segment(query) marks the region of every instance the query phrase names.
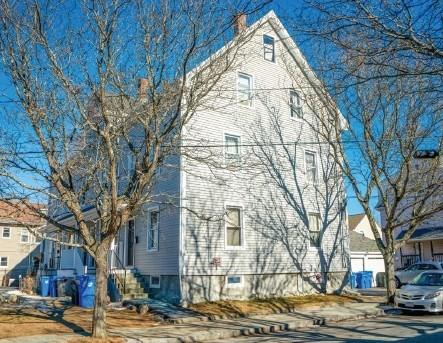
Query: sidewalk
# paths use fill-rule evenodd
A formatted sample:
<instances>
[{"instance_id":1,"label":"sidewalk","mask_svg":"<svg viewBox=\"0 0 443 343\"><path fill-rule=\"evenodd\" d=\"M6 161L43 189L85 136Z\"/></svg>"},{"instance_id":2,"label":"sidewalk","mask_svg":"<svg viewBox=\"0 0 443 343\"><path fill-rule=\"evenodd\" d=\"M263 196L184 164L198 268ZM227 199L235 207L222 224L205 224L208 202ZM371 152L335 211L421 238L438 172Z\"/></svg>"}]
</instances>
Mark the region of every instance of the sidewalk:
<instances>
[{"instance_id":1,"label":"sidewalk","mask_svg":"<svg viewBox=\"0 0 443 343\"><path fill-rule=\"evenodd\" d=\"M110 330L110 334L126 338L127 342L162 343L172 343L199 342L248 335L294 329L316 325L323 325L329 322L334 322L346 320L352 320L383 315L384 311L375 303L350 303L344 305L299 311L291 313L256 316L231 320L200 321L149 328L138 328L114 330ZM53 335L43 335L39 336L19 337L12 339L1 339L0 343L16 343L20 342L39 343L56 343L63 342L80 336L70 335L57 336Z\"/></svg>"}]
</instances>

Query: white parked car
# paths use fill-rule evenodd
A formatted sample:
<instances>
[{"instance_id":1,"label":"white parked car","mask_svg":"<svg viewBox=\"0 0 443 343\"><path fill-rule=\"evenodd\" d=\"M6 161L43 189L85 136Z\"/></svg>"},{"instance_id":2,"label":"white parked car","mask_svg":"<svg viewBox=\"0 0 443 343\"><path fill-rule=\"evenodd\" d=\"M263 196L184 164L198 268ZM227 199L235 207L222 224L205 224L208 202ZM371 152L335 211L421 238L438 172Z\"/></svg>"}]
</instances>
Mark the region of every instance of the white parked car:
<instances>
[{"instance_id":1,"label":"white parked car","mask_svg":"<svg viewBox=\"0 0 443 343\"><path fill-rule=\"evenodd\" d=\"M403 285L410 283L416 276L425 271L434 271L443 270L443 264L439 262L435 262L429 261L431 262L421 262L411 265L408 267L395 273L396 285L398 289Z\"/></svg>"},{"instance_id":2,"label":"white parked car","mask_svg":"<svg viewBox=\"0 0 443 343\"><path fill-rule=\"evenodd\" d=\"M395 306L403 310L410 311L418 311L439 312L443 311L443 270L431 271L423 272L417 276L407 285L396 291L395 300Z\"/></svg>"}]
</instances>

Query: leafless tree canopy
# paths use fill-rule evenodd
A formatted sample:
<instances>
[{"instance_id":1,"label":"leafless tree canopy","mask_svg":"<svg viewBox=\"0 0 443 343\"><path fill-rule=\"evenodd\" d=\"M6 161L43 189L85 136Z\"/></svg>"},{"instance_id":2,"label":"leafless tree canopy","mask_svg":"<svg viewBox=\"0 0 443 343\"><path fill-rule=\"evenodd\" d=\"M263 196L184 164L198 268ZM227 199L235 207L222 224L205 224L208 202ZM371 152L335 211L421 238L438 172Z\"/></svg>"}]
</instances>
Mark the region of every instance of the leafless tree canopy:
<instances>
[{"instance_id":1,"label":"leafless tree canopy","mask_svg":"<svg viewBox=\"0 0 443 343\"><path fill-rule=\"evenodd\" d=\"M75 2L43 1L5 1L0 1L0 46L2 71L15 90L5 92L9 122L4 121L2 143L7 149L2 156L2 195L12 198L36 197L49 200L52 213L39 213L54 226L69 232L74 230L58 221L56 216L65 211L72 214L84 247L97 261L97 292L96 301L94 335L104 336L104 305L106 301L106 254L121 225L147 201L152 200L152 189L161 167L171 163L179 151L181 129L206 98L211 96L220 78L233 67L237 50L249 37L239 34L233 40L231 28L234 12L251 13L265 5L267 1L233 1L225 4L215 1L87 1ZM97 211L97 223L89 226L83 212L88 205ZM229 40L228 47L214 55ZM206 63L200 64L205 58L209 58Z\"/></svg>"},{"instance_id":2,"label":"leafless tree canopy","mask_svg":"<svg viewBox=\"0 0 443 343\"><path fill-rule=\"evenodd\" d=\"M306 19L294 23L294 28L309 38L313 50L318 58L317 72L325 82L326 87L334 97L340 109L340 114L324 94L321 106L310 105L317 118L317 123L313 126L330 144L334 151L333 155L347 178L348 187L369 218L378 246L384 257L388 284L388 298L392 302L395 289L393 253L409 239L417 227L436 214L443 210L441 203L442 185L441 158L417 161L414 157L420 149L442 150L442 104L441 100L443 60L442 55L442 27L440 18L443 12L443 7L440 1L365 1L343 0L321 1L307 0L303 9ZM385 214L383 237L378 234L375 223L379 207ZM405 231L403 238L396 241L399 230ZM347 122L347 130L343 130L343 117ZM374 207L377 197L380 203ZM316 92L322 92L317 86Z\"/></svg>"}]
</instances>

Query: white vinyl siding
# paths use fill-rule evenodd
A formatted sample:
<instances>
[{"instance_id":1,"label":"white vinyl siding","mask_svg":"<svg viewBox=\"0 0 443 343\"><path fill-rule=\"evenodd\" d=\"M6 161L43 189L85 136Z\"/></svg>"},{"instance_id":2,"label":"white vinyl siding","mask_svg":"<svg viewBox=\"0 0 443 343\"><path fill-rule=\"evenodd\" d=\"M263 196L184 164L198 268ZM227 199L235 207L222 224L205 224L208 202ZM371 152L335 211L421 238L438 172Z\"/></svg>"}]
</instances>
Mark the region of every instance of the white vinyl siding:
<instances>
[{"instance_id":1,"label":"white vinyl siding","mask_svg":"<svg viewBox=\"0 0 443 343\"><path fill-rule=\"evenodd\" d=\"M239 104L249 107L252 107L252 76L242 73L238 73L237 87L238 93L238 100Z\"/></svg>"}]
</instances>

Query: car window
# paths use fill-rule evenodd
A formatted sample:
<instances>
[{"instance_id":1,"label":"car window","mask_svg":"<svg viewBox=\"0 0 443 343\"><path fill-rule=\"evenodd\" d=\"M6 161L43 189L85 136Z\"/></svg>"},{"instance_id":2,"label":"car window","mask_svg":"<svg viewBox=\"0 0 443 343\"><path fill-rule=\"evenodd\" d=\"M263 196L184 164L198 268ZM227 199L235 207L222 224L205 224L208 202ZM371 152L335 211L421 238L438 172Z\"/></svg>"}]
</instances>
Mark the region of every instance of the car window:
<instances>
[{"instance_id":1,"label":"car window","mask_svg":"<svg viewBox=\"0 0 443 343\"><path fill-rule=\"evenodd\" d=\"M411 285L424 286L443 286L443 273L427 272L425 272L420 274L412 280Z\"/></svg>"},{"instance_id":2,"label":"car window","mask_svg":"<svg viewBox=\"0 0 443 343\"><path fill-rule=\"evenodd\" d=\"M439 269L435 266L431 264L420 264L418 269L421 270L436 270Z\"/></svg>"},{"instance_id":3,"label":"car window","mask_svg":"<svg viewBox=\"0 0 443 343\"><path fill-rule=\"evenodd\" d=\"M415 265L410 265L410 266L404 269L404 271L411 271L416 270L418 265L414 264Z\"/></svg>"}]
</instances>

